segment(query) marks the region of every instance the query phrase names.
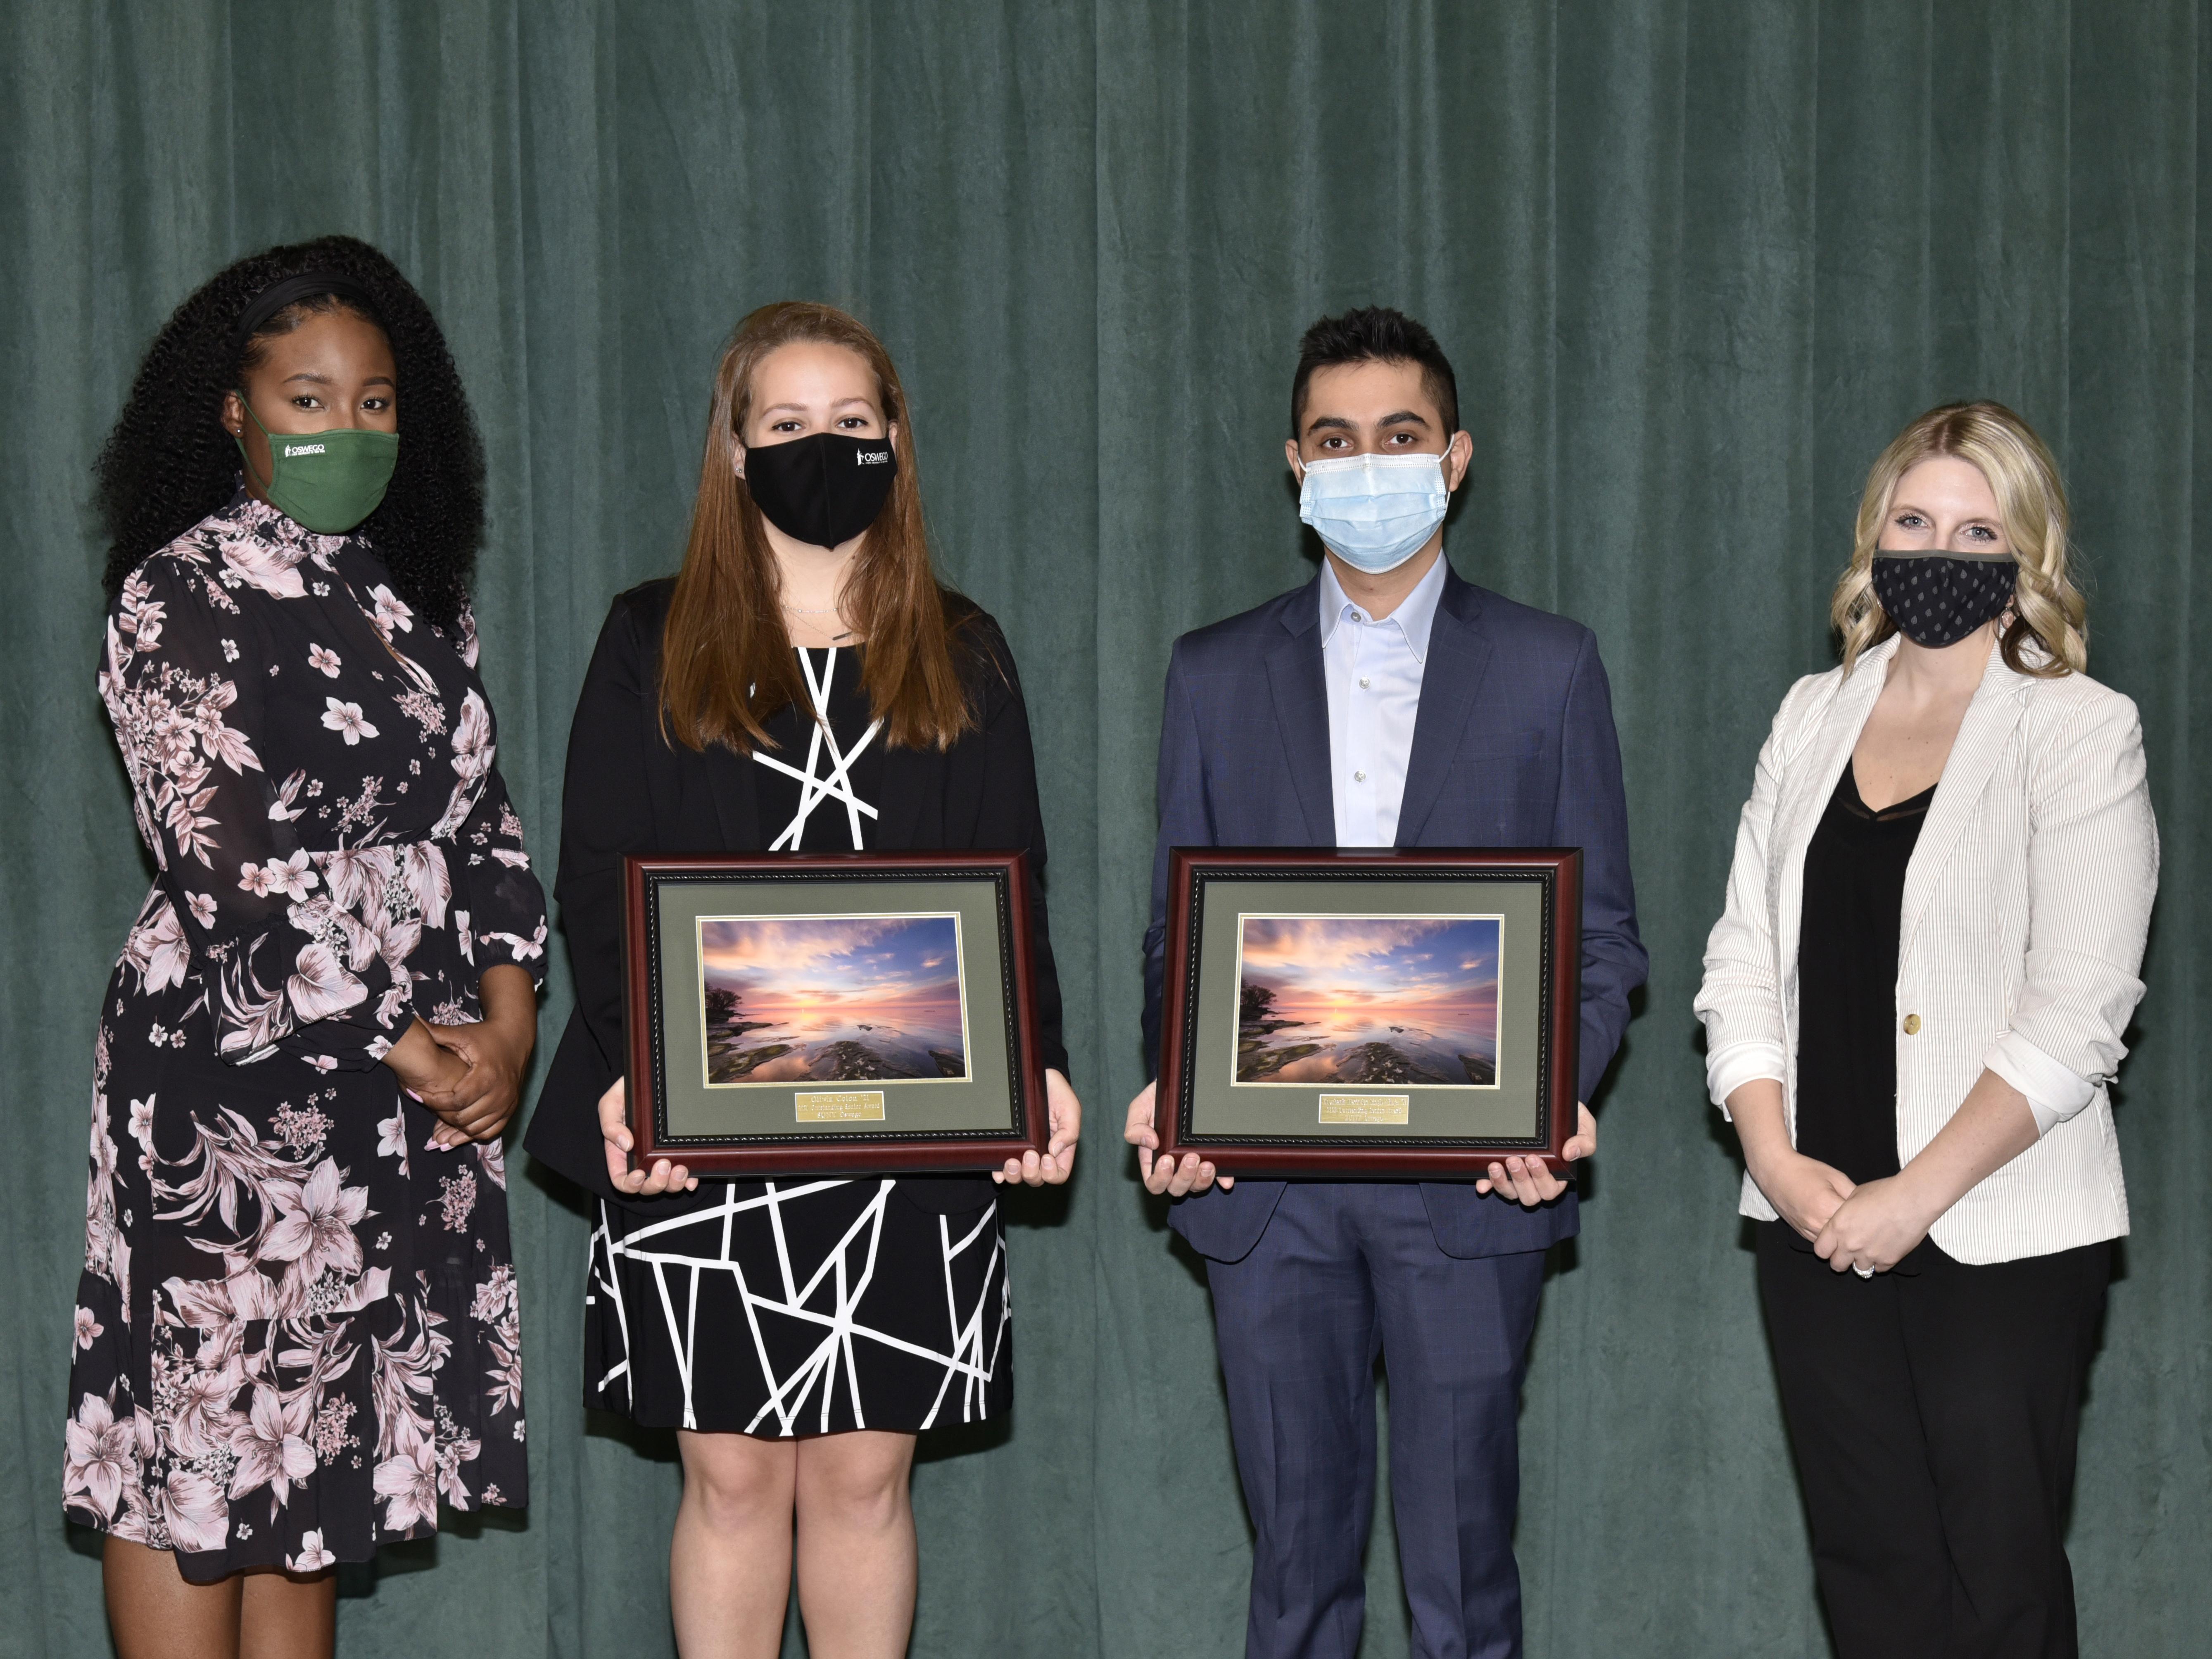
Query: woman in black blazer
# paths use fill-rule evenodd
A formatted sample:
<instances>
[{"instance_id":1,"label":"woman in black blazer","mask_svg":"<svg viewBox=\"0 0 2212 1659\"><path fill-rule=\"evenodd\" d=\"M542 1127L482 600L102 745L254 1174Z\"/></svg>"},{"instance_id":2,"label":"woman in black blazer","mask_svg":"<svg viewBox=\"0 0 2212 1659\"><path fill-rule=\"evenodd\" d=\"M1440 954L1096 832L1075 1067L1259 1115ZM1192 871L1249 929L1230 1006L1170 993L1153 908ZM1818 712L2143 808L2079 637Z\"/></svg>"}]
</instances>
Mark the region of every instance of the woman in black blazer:
<instances>
[{"instance_id":1,"label":"woman in black blazer","mask_svg":"<svg viewBox=\"0 0 2212 1659\"><path fill-rule=\"evenodd\" d=\"M623 853L1026 848L1040 878L1046 859L1027 717L1010 650L993 619L931 575L902 392L887 353L862 324L830 307L787 302L746 318L720 362L689 550L682 573L620 595L601 634L571 729L557 894L577 998L528 1134L528 1149L597 1197L586 1298L586 1404L678 1431L686 1480L672 1548L672 1601L684 1652L775 1653L794 1559L811 1650L839 1654L902 1654L914 1606L915 1550L907 1481L919 1431L1005 1413L1012 1387L1004 1232L993 1182L1062 1183L1071 1174L1081 1109L1066 1080L1059 993L1041 891L1031 907L1036 1000L1052 1126L1048 1151L983 1176L704 1182L678 1166L627 1169L619 867Z\"/></svg>"}]
</instances>

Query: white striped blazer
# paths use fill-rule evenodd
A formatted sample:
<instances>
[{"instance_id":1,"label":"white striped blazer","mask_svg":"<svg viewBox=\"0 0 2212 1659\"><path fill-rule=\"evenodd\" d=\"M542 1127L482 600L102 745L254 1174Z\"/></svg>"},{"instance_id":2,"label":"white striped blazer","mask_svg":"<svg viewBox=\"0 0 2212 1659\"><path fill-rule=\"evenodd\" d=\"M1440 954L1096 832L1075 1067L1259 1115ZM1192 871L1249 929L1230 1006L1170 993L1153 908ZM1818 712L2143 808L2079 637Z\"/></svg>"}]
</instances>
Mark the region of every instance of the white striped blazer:
<instances>
[{"instance_id":1,"label":"white striped blazer","mask_svg":"<svg viewBox=\"0 0 2212 1659\"><path fill-rule=\"evenodd\" d=\"M1926 816L1905 874L1895 993L1898 1158L1909 1163L1946 1124L1985 1066L2027 1096L2042 1133L2037 1143L1976 1186L1934 1224L1930 1236L1954 1259L1978 1265L2045 1254L2126 1233L2127 1205L2106 1089L2125 1051L2122 1036L2145 988L2137 977L2157 879L2158 847L2136 710L2130 699L2081 674L2048 679L2015 673L1993 649ZM1865 653L1849 678L1839 669L1800 679L1784 699L1758 759L1753 793L1741 814L1723 914L1710 935L1696 1010L1706 1030L1708 1090L1716 1104L1754 1078L1778 1079L1795 1139L1799 932L1806 849L1885 682L1895 639ZM1763 1220L1777 1213L1747 1176L1740 1211Z\"/></svg>"}]
</instances>

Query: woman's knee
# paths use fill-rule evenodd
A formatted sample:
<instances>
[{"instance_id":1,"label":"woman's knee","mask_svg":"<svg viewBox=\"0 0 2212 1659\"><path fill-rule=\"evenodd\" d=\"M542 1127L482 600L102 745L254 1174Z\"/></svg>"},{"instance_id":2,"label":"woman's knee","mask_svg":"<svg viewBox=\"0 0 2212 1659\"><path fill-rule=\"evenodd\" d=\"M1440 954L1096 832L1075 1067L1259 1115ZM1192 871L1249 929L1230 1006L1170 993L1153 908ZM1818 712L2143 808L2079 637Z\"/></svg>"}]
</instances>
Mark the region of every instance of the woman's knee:
<instances>
[{"instance_id":1,"label":"woman's knee","mask_svg":"<svg viewBox=\"0 0 2212 1659\"><path fill-rule=\"evenodd\" d=\"M764 1441L737 1434L693 1435L682 1438L686 1500L715 1531L743 1531L774 1520L787 1521L793 1505L793 1447L787 1443Z\"/></svg>"},{"instance_id":2,"label":"woman's knee","mask_svg":"<svg viewBox=\"0 0 2212 1659\"><path fill-rule=\"evenodd\" d=\"M802 1518L872 1530L899 1524L908 1512L908 1481L914 1448L914 1437L883 1433L838 1435L801 1443L799 1458L797 1504Z\"/></svg>"}]
</instances>

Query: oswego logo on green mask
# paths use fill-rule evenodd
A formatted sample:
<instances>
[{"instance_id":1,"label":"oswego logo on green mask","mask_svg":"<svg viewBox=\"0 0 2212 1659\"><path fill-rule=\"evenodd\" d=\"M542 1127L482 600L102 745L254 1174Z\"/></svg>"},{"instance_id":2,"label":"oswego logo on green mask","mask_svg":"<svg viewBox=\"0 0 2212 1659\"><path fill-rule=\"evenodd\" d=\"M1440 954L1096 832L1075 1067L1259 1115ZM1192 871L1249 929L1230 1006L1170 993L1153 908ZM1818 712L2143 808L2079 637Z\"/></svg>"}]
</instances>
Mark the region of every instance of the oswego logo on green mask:
<instances>
[{"instance_id":1,"label":"oswego logo on green mask","mask_svg":"<svg viewBox=\"0 0 2212 1659\"><path fill-rule=\"evenodd\" d=\"M270 503L304 528L320 534L342 534L353 529L374 512L384 498L396 465L399 441L396 434L342 428L304 434L270 434L240 391L239 395L247 416L268 440L272 463L270 477L259 482ZM252 464L241 438L237 442L250 472Z\"/></svg>"}]
</instances>

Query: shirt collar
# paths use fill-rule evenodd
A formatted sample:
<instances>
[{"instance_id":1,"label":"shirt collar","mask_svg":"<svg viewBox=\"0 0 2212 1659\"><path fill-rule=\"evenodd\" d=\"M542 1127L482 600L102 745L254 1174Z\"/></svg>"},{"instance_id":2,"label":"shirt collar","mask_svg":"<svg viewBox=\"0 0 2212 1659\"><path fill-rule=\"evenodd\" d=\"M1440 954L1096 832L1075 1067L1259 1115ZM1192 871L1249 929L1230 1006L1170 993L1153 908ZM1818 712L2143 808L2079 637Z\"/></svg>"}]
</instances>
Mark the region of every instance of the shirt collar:
<instances>
[{"instance_id":1,"label":"shirt collar","mask_svg":"<svg viewBox=\"0 0 2212 1659\"><path fill-rule=\"evenodd\" d=\"M1381 625L1397 625L1417 660L1425 665L1435 614L1444 586L1446 560L1441 552L1428 573ZM1324 557L1322 567L1319 599L1321 641L1324 649L1346 612L1361 611L1345 593L1334 573L1334 566Z\"/></svg>"}]
</instances>

